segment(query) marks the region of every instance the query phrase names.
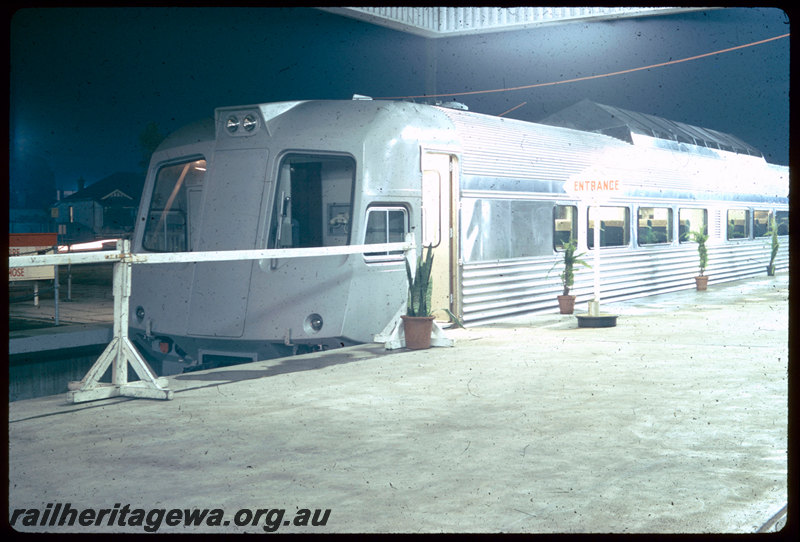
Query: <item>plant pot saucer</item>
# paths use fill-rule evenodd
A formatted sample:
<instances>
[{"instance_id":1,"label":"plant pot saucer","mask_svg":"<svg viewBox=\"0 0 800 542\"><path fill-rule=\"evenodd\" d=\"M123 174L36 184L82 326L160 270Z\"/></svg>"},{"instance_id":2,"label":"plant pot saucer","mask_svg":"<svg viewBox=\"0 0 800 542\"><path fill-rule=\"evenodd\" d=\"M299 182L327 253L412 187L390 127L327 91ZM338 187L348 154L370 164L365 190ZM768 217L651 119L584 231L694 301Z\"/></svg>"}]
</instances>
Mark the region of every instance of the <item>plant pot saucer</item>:
<instances>
[{"instance_id":1,"label":"plant pot saucer","mask_svg":"<svg viewBox=\"0 0 800 542\"><path fill-rule=\"evenodd\" d=\"M617 322L617 315L606 313L600 313L597 315L590 315L586 313L584 314L576 314L578 321L578 326L584 328L594 328L615 327Z\"/></svg>"}]
</instances>

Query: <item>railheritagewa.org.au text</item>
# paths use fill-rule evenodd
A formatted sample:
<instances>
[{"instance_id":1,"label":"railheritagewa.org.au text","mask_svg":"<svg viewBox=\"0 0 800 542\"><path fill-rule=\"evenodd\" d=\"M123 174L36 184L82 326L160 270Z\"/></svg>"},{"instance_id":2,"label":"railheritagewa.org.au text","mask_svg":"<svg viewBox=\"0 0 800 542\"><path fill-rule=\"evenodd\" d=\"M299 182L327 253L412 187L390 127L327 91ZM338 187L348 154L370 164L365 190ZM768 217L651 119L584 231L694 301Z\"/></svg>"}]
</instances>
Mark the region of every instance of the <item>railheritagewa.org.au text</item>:
<instances>
[{"instance_id":1,"label":"railheritagewa.org.au text","mask_svg":"<svg viewBox=\"0 0 800 542\"><path fill-rule=\"evenodd\" d=\"M292 514L281 508L242 508L231 514L219 508L161 508L143 509L117 503L111 508L77 508L68 503L49 503L43 508L19 508L10 510L9 522L13 529L29 531L47 531L67 527L80 527L88 530L135 527L147 532L156 532L163 527L173 528L210 527L254 527L267 532L274 532L283 527L326 527L331 514L331 509L299 509Z\"/></svg>"}]
</instances>

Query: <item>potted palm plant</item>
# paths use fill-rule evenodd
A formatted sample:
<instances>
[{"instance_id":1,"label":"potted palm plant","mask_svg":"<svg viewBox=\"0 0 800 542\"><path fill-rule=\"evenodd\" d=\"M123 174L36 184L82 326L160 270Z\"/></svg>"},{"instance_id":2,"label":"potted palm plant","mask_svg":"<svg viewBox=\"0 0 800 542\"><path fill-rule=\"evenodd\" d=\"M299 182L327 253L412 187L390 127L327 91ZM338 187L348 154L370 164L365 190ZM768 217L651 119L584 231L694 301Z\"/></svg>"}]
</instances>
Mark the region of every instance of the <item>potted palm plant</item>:
<instances>
[{"instance_id":1,"label":"potted palm plant","mask_svg":"<svg viewBox=\"0 0 800 542\"><path fill-rule=\"evenodd\" d=\"M560 276L563 288L562 294L557 297L561 314L573 314L576 296L568 294L574 283L574 266L577 264L587 267L591 267L588 263L581 259L583 253L575 255L577 247L577 240L571 237L568 241L562 244L563 252L563 264L564 268ZM560 262L556 262L551 270L556 266Z\"/></svg>"},{"instance_id":2,"label":"potted palm plant","mask_svg":"<svg viewBox=\"0 0 800 542\"><path fill-rule=\"evenodd\" d=\"M768 233L771 237L771 250L770 259L769 263L767 267L767 276L774 276L775 272L775 264L774 264L780 245L778 238L778 231L777 224L774 217L771 222L770 229Z\"/></svg>"},{"instance_id":3,"label":"potted palm plant","mask_svg":"<svg viewBox=\"0 0 800 542\"><path fill-rule=\"evenodd\" d=\"M695 277L696 285L696 290L707 290L708 277L704 273L708 260L707 249L705 244L708 239L708 235L706 233L699 231L691 231L688 235L690 240L698 243L699 267L700 275Z\"/></svg>"},{"instance_id":4,"label":"potted palm plant","mask_svg":"<svg viewBox=\"0 0 800 542\"><path fill-rule=\"evenodd\" d=\"M410 349L425 349L431 347L431 337L434 317L430 306L432 289L431 274L433 259L433 245L423 248L416 264L416 268L413 272L407 258L405 262L408 282L408 298L406 315L402 315L406 345Z\"/></svg>"}]
</instances>

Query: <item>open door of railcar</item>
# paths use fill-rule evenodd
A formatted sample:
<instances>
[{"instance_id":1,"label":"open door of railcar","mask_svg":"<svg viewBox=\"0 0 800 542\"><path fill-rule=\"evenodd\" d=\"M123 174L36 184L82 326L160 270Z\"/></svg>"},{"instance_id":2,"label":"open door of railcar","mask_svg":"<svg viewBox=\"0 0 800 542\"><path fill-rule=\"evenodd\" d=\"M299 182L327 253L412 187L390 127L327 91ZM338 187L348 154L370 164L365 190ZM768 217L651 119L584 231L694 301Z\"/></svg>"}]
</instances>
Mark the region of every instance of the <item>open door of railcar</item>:
<instances>
[{"instance_id":1,"label":"open door of railcar","mask_svg":"<svg viewBox=\"0 0 800 542\"><path fill-rule=\"evenodd\" d=\"M432 277L432 294L431 305L438 322L450 322L451 318L444 309L448 309L454 314L458 314L457 283L458 278L457 253L458 226L457 183L457 161L455 156L445 153L423 152L422 157L422 246L434 245L434 255Z\"/></svg>"}]
</instances>

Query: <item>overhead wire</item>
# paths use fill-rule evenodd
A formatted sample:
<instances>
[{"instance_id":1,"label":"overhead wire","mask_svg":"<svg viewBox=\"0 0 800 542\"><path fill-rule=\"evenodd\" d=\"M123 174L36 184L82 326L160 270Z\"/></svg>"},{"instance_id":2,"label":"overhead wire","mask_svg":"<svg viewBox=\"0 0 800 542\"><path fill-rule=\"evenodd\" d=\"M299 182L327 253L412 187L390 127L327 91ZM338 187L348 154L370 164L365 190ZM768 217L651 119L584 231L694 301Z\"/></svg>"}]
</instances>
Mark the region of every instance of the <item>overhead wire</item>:
<instances>
[{"instance_id":1,"label":"overhead wire","mask_svg":"<svg viewBox=\"0 0 800 542\"><path fill-rule=\"evenodd\" d=\"M509 109L498 115L500 117L501 117L527 104L527 100Z\"/></svg>"},{"instance_id":2,"label":"overhead wire","mask_svg":"<svg viewBox=\"0 0 800 542\"><path fill-rule=\"evenodd\" d=\"M663 62L646 66L627 69L613 72L544 83L540 83L507 88L449 93L394 97L385 97L376 99L390 99L394 100L461 96L504 92L536 88L577 82L615 76L682 63L746 48L789 37L789 33L762 40L685 58Z\"/></svg>"}]
</instances>

